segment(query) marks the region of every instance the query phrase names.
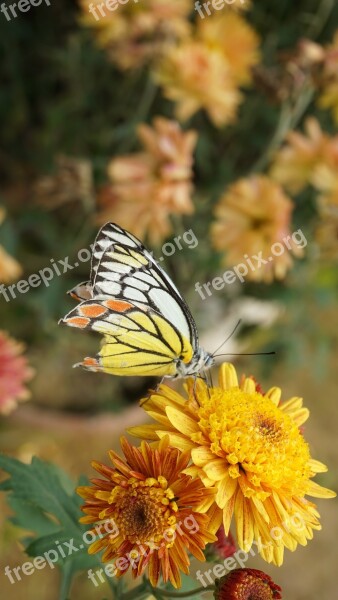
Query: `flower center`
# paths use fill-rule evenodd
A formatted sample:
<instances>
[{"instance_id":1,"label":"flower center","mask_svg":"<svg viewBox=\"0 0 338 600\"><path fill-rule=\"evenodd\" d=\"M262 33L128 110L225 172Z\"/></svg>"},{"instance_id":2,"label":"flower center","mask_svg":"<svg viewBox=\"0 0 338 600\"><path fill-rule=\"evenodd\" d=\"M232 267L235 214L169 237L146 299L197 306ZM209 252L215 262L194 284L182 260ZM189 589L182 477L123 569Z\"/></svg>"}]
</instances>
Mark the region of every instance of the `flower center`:
<instances>
[{"instance_id":1,"label":"flower center","mask_svg":"<svg viewBox=\"0 0 338 600\"><path fill-rule=\"evenodd\" d=\"M110 503L114 505L114 519L123 538L133 543L139 542L150 545L161 541L168 547L172 546L175 537L169 532L175 530L177 507L172 490L167 486L167 482L163 476L157 479L151 478L142 481L131 478L123 485L115 487L111 496Z\"/></svg>"},{"instance_id":2,"label":"flower center","mask_svg":"<svg viewBox=\"0 0 338 600\"><path fill-rule=\"evenodd\" d=\"M223 578L216 582L215 600L266 600L281 599L281 588L273 582L269 576L262 572L254 569L236 569Z\"/></svg>"},{"instance_id":3,"label":"flower center","mask_svg":"<svg viewBox=\"0 0 338 600\"><path fill-rule=\"evenodd\" d=\"M237 478L245 475L247 483L251 484L248 494L252 495L253 489L266 486L279 489L286 488L294 494L305 494L310 474L308 463L310 458L309 449L295 422L269 399L258 392L248 393L236 387L225 391L215 387L210 393L210 397L203 398L198 413L200 426L204 434L210 441L210 449L216 456L227 459L230 477Z\"/></svg>"}]
</instances>

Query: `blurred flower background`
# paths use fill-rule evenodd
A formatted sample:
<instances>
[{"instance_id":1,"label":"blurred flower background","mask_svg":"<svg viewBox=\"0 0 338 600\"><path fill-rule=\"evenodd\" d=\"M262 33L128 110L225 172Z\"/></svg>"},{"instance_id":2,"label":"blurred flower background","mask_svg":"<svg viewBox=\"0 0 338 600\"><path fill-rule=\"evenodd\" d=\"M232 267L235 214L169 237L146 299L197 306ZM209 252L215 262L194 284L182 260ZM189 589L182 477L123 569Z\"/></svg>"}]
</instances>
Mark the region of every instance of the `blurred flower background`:
<instances>
[{"instance_id":1,"label":"blurred flower background","mask_svg":"<svg viewBox=\"0 0 338 600\"><path fill-rule=\"evenodd\" d=\"M88 278L90 262L84 258L101 224L111 219L141 238L158 257L165 255L164 244L192 229L199 245L183 244L162 263L185 297L196 319L204 347L211 352L224 341L240 317L243 322L235 343L232 338L221 352L276 352L276 356L236 357L243 373L258 376L265 389L278 384L287 397L302 396L313 417L306 430L312 452L329 465L329 472L317 478L323 486L337 489L338 479L333 467L337 458L336 436L338 409L336 404L338 340L338 6L335 0L259 1L226 3L221 10L197 11L193 0L131 0L111 11L100 2L57 0L9 20L0 12L2 146L0 152L1 191L0 196L0 449L28 462L33 454L60 464L74 477L85 471L92 456L104 458L107 448L116 449L123 428L143 423L144 417L136 402L156 380L112 377L72 370L72 364L97 352L100 338L59 327L56 323L74 304L65 292ZM323 530L310 545L286 557L284 570L269 565L268 571L290 598L330 600L335 594L333 570L337 548L335 503L327 503L321 511ZM5 595L8 600L57 598L55 572L38 572L13 586L5 579ZM4 519L0 524L0 562L13 565L22 563L18 530ZM104 598L105 588L97 590L81 575L76 583L76 591L83 600ZM254 270L248 263L255 254L267 258L275 244L284 250ZM248 270L243 279L222 277L241 262ZM2 496L0 509L4 515L10 514ZM197 281L203 288L203 296L194 288ZM46 277L46 285L38 278L42 271Z\"/></svg>"}]
</instances>

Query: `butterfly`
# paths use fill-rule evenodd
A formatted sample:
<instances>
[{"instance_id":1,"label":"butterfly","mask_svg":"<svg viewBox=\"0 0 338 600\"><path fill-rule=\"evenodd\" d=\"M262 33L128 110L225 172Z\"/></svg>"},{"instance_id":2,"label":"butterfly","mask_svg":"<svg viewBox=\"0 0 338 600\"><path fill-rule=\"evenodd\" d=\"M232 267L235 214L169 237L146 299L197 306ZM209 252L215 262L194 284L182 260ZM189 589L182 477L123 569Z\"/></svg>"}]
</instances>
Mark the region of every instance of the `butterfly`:
<instances>
[{"instance_id":1,"label":"butterfly","mask_svg":"<svg viewBox=\"0 0 338 600\"><path fill-rule=\"evenodd\" d=\"M185 301L172 281L140 240L114 223L107 223L100 229L93 247L90 281L81 283L68 293L80 303L62 319L61 323L84 330L92 330L103 334L101 349L95 358L86 358L76 366L81 366L88 370L108 373L114 375L160 376L171 378L185 377L198 374L202 370L211 367L214 363L214 357L199 346L196 324Z\"/></svg>"}]
</instances>

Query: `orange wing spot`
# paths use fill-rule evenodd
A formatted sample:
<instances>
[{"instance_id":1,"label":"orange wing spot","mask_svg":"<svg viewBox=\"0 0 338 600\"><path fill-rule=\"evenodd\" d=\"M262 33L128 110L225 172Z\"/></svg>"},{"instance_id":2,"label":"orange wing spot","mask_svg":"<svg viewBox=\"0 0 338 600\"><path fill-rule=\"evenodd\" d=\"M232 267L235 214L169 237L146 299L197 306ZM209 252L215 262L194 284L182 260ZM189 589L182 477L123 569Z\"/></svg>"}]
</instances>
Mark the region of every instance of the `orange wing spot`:
<instances>
[{"instance_id":1,"label":"orange wing spot","mask_svg":"<svg viewBox=\"0 0 338 600\"><path fill-rule=\"evenodd\" d=\"M128 310L129 308L133 308L133 305L125 301L113 300L108 300L104 302L103 301L104 306L116 312L124 312Z\"/></svg>"},{"instance_id":2,"label":"orange wing spot","mask_svg":"<svg viewBox=\"0 0 338 600\"><path fill-rule=\"evenodd\" d=\"M69 291L69 295L70 295L72 299L74 299L78 301L82 301L82 300L78 295L71 291L70 293Z\"/></svg>"},{"instance_id":3,"label":"orange wing spot","mask_svg":"<svg viewBox=\"0 0 338 600\"><path fill-rule=\"evenodd\" d=\"M81 328L85 328L90 322L90 320L89 318L79 317L72 317L68 319L65 322L70 325Z\"/></svg>"},{"instance_id":4,"label":"orange wing spot","mask_svg":"<svg viewBox=\"0 0 338 600\"><path fill-rule=\"evenodd\" d=\"M90 304L92 305L83 306L78 309L81 315L92 318L98 317L106 313L106 308L98 304Z\"/></svg>"},{"instance_id":5,"label":"orange wing spot","mask_svg":"<svg viewBox=\"0 0 338 600\"><path fill-rule=\"evenodd\" d=\"M82 363L83 366L94 367L100 366L97 360L98 359L88 357L84 359Z\"/></svg>"}]
</instances>

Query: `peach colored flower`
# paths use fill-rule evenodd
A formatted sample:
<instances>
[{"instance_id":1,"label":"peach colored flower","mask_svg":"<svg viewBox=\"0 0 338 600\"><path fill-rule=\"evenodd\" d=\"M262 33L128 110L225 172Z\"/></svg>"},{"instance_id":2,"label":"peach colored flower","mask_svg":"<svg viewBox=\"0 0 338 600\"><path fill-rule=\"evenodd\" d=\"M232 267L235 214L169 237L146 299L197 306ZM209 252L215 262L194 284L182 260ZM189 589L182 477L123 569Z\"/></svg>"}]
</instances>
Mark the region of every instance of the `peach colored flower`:
<instances>
[{"instance_id":1,"label":"peach colored flower","mask_svg":"<svg viewBox=\"0 0 338 600\"><path fill-rule=\"evenodd\" d=\"M186 36L190 28L188 17L192 7L190 0L143 0L137 3L132 0L125 4L117 5L117 10L110 10L98 0L91 2L87 0L80 0L82 12L81 21L84 25L93 28L99 45L106 49L111 60L118 65L121 69L138 68L155 56L177 38ZM92 12L88 10L93 5Z\"/></svg>"},{"instance_id":2,"label":"peach colored flower","mask_svg":"<svg viewBox=\"0 0 338 600\"><path fill-rule=\"evenodd\" d=\"M290 132L287 137L287 142L283 148L277 153L270 172L270 176L277 181L282 184L292 193L297 193L310 183L314 168L324 160L329 149L329 137L322 131L319 123L315 118L311 117L305 123L305 135L295 131Z\"/></svg>"},{"instance_id":3,"label":"peach colored flower","mask_svg":"<svg viewBox=\"0 0 338 600\"><path fill-rule=\"evenodd\" d=\"M8 414L16 408L18 401L23 401L29 398L29 392L24 384L32 378L34 371L29 367L26 359L22 354L24 349L24 345L11 338L6 332L0 331L0 414Z\"/></svg>"},{"instance_id":4,"label":"peach colored flower","mask_svg":"<svg viewBox=\"0 0 338 600\"><path fill-rule=\"evenodd\" d=\"M212 226L211 235L213 244L216 249L225 253L223 263L228 266L233 266L244 261L247 256L260 255L268 262L253 270L249 268L246 278L253 281L263 281L269 284L274 278L282 280L292 265L291 251L295 256L302 256L303 250L293 242L290 236L290 224L293 205L280 186L266 176L255 175L248 178L240 179L229 187L216 206L216 220ZM279 250L274 253L274 244L278 244ZM284 242L287 238L290 249L286 247ZM284 246L285 250L280 254L280 246Z\"/></svg>"},{"instance_id":5,"label":"peach colored flower","mask_svg":"<svg viewBox=\"0 0 338 600\"><path fill-rule=\"evenodd\" d=\"M228 62L232 77L238 85L242 85L250 83L251 79L251 68L258 63L260 57L258 49L259 43L259 38L254 30L245 19L235 12L226 11L221 13L214 13L210 18L199 21L198 26L198 38L212 48L214 47L220 50L226 58Z\"/></svg>"},{"instance_id":6,"label":"peach colored flower","mask_svg":"<svg viewBox=\"0 0 338 600\"><path fill-rule=\"evenodd\" d=\"M258 47L259 41L257 34L243 18L235 12L227 10L220 14L215 12L207 18L198 20L194 34L178 43L167 51L160 59L154 71L155 80L162 86L165 96L176 102L176 115L181 120L186 120L199 110L204 109L218 128L235 120L238 106L242 98L237 86L249 83L251 79L250 68L259 61Z\"/></svg>"},{"instance_id":7,"label":"peach colored flower","mask_svg":"<svg viewBox=\"0 0 338 600\"><path fill-rule=\"evenodd\" d=\"M121 226L129 230L137 236L143 238L147 235L152 244L157 244L173 231L169 216L173 214L180 215L193 213L194 207L191 200L193 152L197 137L194 131L183 132L177 122L158 117L154 119L153 127L143 124L138 127L138 135L145 152L114 158L108 166L108 175L112 182L111 186L106 188L99 198L100 211L98 217L100 224L109 220L117 220Z\"/></svg>"},{"instance_id":8,"label":"peach colored flower","mask_svg":"<svg viewBox=\"0 0 338 600\"><path fill-rule=\"evenodd\" d=\"M19 263L12 257L8 254L4 248L0 244L0 283L9 283L18 279L22 273L22 269ZM0 206L0 226L3 221L5 217L5 210Z\"/></svg>"},{"instance_id":9,"label":"peach colored flower","mask_svg":"<svg viewBox=\"0 0 338 600\"><path fill-rule=\"evenodd\" d=\"M235 120L237 108L241 100L241 96L231 74L231 69L227 60L219 50L211 48L201 41L188 40L170 49L159 63L154 73L155 81L161 85L165 96L176 103L175 113L178 119L184 121L201 109L205 109L211 120L216 126L220 127Z\"/></svg>"}]
</instances>

